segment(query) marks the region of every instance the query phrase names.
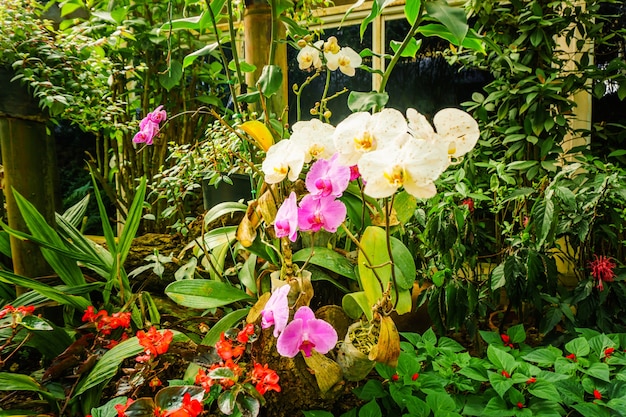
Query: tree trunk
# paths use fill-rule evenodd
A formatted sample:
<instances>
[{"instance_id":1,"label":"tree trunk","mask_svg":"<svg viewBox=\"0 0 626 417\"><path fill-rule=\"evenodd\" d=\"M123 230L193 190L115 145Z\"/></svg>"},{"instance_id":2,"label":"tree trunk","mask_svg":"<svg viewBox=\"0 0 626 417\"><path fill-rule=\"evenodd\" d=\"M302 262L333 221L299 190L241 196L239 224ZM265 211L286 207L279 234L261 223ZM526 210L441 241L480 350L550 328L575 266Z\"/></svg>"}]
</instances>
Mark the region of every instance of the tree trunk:
<instances>
[{"instance_id":1,"label":"tree trunk","mask_svg":"<svg viewBox=\"0 0 626 417\"><path fill-rule=\"evenodd\" d=\"M47 133L45 116L26 89L17 82L10 82L14 72L0 67L0 89L3 93L0 99L0 141L4 173L4 192L6 200L6 213L9 227L20 231L29 232L16 204L13 191L17 191L35 206L50 224L54 225L55 201L55 182L56 166L53 140ZM38 247L34 244L11 237L11 249L15 274L32 277L49 275L51 270L45 261Z\"/></svg>"}]
</instances>

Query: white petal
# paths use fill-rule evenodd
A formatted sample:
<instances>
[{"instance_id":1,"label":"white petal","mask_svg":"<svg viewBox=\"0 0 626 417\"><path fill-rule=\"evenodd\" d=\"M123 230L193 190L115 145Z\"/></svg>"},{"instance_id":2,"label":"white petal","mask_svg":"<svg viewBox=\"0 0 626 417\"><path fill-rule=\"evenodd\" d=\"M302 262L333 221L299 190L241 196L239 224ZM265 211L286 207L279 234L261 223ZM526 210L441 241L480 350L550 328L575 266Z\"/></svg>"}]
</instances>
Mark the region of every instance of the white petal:
<instances>
[{"instance_id":1,"label":"white petal","mask_svg":"<svg viewBox=\"0 0 626 417\"><path fill-rule=\"evenodd\" d=\"M440 111L434 116L433 123L437 131L437 133L453 144L453 152L451 156L456 157L460 157L473 149L477 142L480 136L479 126L475 119L467 113L461 110L454 108L448 108Z\"/></svg>"},{"instance_id":2,"label":"white petal","mask_svg":"<svg viewBox=\"0 0 626 417\"><path fill-rule=\"evenodd\" d=\"M408 127L413 136L418 139L431 140L434 135L434 130L433 128L424 116L412 108L408 108L406 114L407 112Z\"/></svg>"}]
</instances>

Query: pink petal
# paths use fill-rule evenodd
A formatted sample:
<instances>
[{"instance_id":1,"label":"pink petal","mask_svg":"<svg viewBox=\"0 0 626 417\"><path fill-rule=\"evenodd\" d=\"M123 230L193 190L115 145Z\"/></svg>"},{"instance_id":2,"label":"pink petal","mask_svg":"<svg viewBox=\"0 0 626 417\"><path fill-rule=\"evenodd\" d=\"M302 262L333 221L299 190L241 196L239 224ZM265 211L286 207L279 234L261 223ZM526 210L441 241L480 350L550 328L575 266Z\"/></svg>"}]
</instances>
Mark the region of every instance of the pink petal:
<instances>
[{"instance_id":1,"label":"pink petal","mask_svg":"<svg viewBox=\"0 0 626 417\"><path fill-rule=\"evenodd\" d=\"M275 290L261 313L262 317L261 326L263 329L268 328L274 325L274 337L278 337L280 333L284 330L289 318L289 313L288 296L290 289L289 285L285 284Z\"/></svg>"},{"instance_id":2,"label":"pink petal","mask_svg":"<svg viewBox=\"0 0 626 417\"><path fill-rule=\"evenodd\" d=\"M283 237L288 236L293 243L297 239L298 219L298 215L297 198L295 193L291 192L289 198L285 200L279 209L278 209L274 223L274 227L277 237Z\"/></svg>"},{"instance_id":3,"label":"pink petal","mask_svg":"<svg viewBox=\"0 0 626 417\"><path fill-rule=\"evenodd\" d=\"M332 325L321 319L314 319L307 322L308 328L309 339L316 351L324 355L334 348L338 340L338 336L336 331Z\"/></svg>"},{"instance_id":4,"label":"pink petal","mask_svg":"<svg viewBox=\"0 0 626 417\"><path fill-rule=\"evenodd\" d=\"M297 355L303 342L302 337L303 320L299 318L294 318L284 329L278 338L276 346L280 355L292 358Z\"/></svg>"}]
</instances>

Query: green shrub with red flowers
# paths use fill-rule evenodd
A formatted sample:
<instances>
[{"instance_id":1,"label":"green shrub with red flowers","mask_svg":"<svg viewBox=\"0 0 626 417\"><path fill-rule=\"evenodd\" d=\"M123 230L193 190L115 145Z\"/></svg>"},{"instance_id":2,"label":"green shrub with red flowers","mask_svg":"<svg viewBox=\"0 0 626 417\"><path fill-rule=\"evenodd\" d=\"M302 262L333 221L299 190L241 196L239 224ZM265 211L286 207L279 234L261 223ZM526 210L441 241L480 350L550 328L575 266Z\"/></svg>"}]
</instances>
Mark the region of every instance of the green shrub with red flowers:
<instances>
[{"instance_id":1,"label":"green shrub with red flowers","mask_svg":"<svg viewBox=\"0 0 626 417\"><path fill-rule=\"evenodd\" d=\"M579 334L567 342L562 349L551 346L532 347L526 344L526 333L522 325L515 325L504 334L482 331L481 336L487 346L484 357L473 356L452 338L438 337L430 330L421 335L413 333L403 333L402 351L399 358L398 366L394 368L378 364L376 370L380 378L371 378L353 392L364 404L345 413L340 417L383 416L514 416L518 417L579 415L603 417L626 415L626 334L603 334L589 329L579 329ZM305 417L332 417L327 411L304 411Z\"/></svg>"}]
</instances>

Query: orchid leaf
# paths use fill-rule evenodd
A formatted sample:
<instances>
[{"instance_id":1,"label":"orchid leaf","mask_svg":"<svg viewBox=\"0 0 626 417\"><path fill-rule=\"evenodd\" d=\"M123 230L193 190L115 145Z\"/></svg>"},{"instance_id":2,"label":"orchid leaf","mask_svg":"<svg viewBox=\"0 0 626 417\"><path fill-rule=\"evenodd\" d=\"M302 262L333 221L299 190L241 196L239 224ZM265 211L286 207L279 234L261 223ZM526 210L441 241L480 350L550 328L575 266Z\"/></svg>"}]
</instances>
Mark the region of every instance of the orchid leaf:
<instances>
[{"instance_id":1,"label":"orchid leaf","mask_svg":"<svg viewBox=\"0 0 626 417\"><path fill-rule=\"evenodd\" d=\"M166 287L165 294L178 304L186 307L200 309L208 309L227 305L237 301L252 300L252 298L243 291L230 284L211 280L184 280L173 282Z\"/></svg>"}]
</instances>

